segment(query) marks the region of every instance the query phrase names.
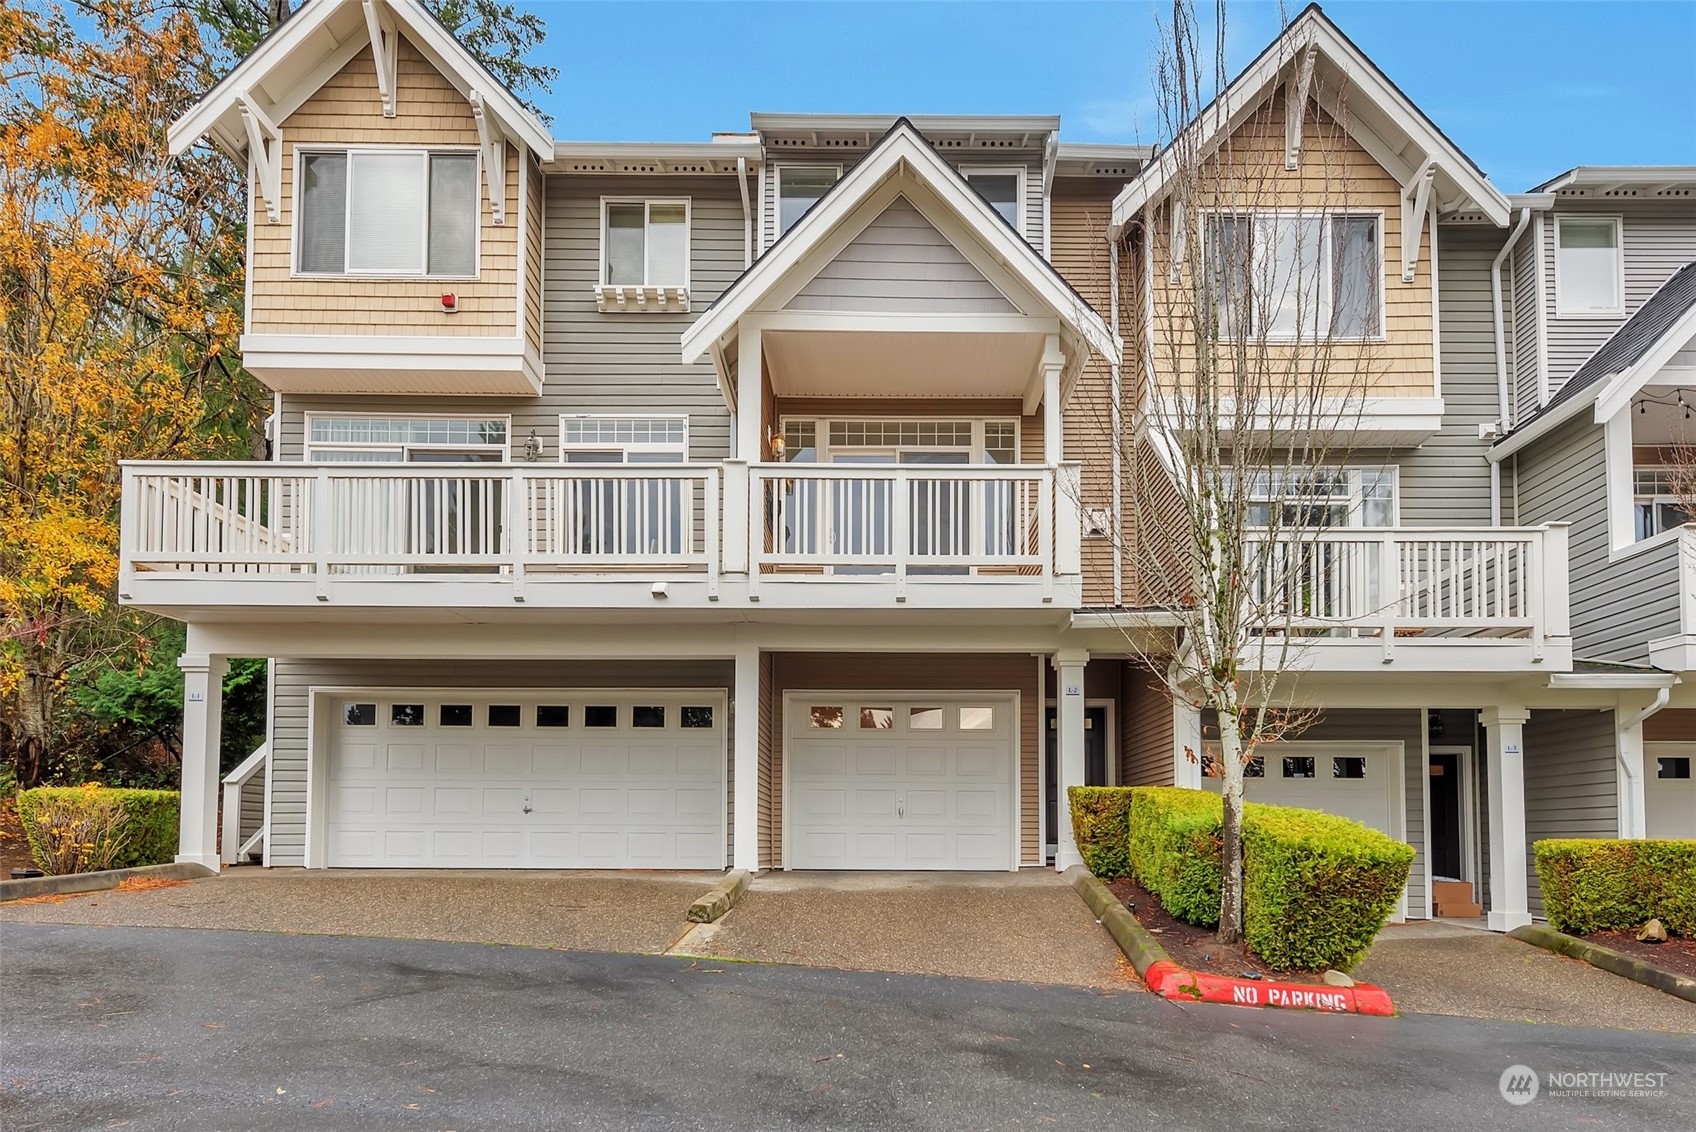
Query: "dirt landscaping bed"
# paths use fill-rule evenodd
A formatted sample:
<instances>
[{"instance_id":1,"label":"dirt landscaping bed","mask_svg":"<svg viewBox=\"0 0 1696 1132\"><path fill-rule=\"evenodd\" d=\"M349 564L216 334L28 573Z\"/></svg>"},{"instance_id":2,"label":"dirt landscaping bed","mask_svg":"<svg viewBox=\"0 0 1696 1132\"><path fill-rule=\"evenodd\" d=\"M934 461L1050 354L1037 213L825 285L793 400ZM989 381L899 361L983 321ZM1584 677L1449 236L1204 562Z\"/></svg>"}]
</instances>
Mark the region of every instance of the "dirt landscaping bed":
<instances>
[{"instance_id":1,"label":"dirt landscaping bed","mask_svg":"<svg viewBox=\"0 0 1696 1132\"><path fill-rule=\"evenodd\" d=\"M1696 940L1672 937L1665 943L1656 944L1642 943L1636 940L1634 930L1621 931L1604 931L1578 937L1586 942L1615 951L1656 967L1696 979Z\"/></svg>"},{"instance_id":2,"label":"dirt landscaping bed","mask_svg":"<svg viewBox=\"0 0 1696 1132\"><path fill-rule=\"evenodd\" d=\"M15 795L0 796L0 880L10 879L12 869L34 868L35 864L18 815Z\"/></svg>"},{"instance_id":3,"label":"dirt landscaping bed","mask_svg":"<svg viewBox=\"0 0 1696 1132\"><path fill-rule=\"evenodd\" d=\"M1187 924L1171 916L1155 898L1130 877L1105 882L1108 888L1180 966L1189 971L1238 978L1256 978L1302 984L1322 985L1321 972L1309 970L1275 970L1250 952L1244 944L1222 945L1215 939L1214 929Z\"/></svg>"}]
</instances>

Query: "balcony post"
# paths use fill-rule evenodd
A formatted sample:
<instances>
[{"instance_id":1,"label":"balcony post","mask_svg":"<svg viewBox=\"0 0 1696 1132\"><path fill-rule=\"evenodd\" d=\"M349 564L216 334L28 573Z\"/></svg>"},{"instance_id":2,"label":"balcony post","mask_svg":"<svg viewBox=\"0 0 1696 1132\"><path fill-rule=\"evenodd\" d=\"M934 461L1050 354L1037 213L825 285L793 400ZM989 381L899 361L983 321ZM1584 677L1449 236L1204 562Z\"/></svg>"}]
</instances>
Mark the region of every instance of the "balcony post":
<instances>
[{"instance_id":1,"label":"balcony post","mask_svg":"<svg viewBox=\"0 0 1696 1132\"><path fill-rule=\"evenodd\" d=\"M1565 637L1570 635L1569 548L1569 522L1555 522L1544 525L1543 534L1543 562L1542 609L1533 614L1543 620L1543 637Z\"/></svg>"},{"instance_id":2,"label":"balcony post","mask_svg":"<svg viewBox=\"0 0 1696 1132\"><path fill-rule=\"evenodd\" d=\"M140 546L137 501L139 481L134 468L121 464L120 529L120 570L117 589L119 597L128 600L131 595L131 580L134 574L134 559Z\"/></svg>"},{"instance_id":3,"label":"balcony post","mask_svg":"<svg viewBox=\"0 0 1696 1132\"><path fill-rule=\"evenodd\" d=\"M757 478L751 473L749 461L738 458L723 461L722 514L722 570L732 575L749 573L758 526L750 522L750 501Z\"/></svg>"},{"instance_id":4,"label":"balcony post","mask_svg":"<svg viewBox=\"0 0 1696 1132\"><path fill-rule=\"evenodd\" d=\"M1045 463L1052 467L1064 461L1063 409L1061 397L1061 378L1064 362L1059 346L1058 335L1049 335L1043 355L1038 364L1042 379L1044 415L1044 441Z\"/></svg>"},{"instance_id":5,"label":"balcony post","mask_svg":"<svg viewBox=\"0 0 1696 1132\"><path fill-rule=\"evenodd\" d=\"M1081 574L1081 513L1079 497L1081 489L1081 463L1061 463L1051 473L1054 477L1054 572L1060 576L1075 576Z\"/></svg>"},{"instance_id":6,"label":"balcony post","mask_svg":"<svg viewBox=\"0 0 1696 1132\"><path fill-rule=\"evenodd\" d=\"M215 871L221 866L217 843L220 757L222 684L228 661L220 655L186 653L177 661L184 674L179 846L176 862L197 863Z\"/></svg>"},{"instance_id":7,"label":"balcony post","mask_svg":"<svg viewBox=\"0 0 1696 1132\"><path fill-rule=\"evenodd\" d=\"M510 556L510 575L512 586L512 597L515 602L523 602L525 598L526 559L531 545L531 526L534 514L527 493L528 480L523 466L513 467L509 482L506 524L502 539Z\"/></svg>"},{"instance_id":8,"label":"balcony post","mask_svg":"<svg viewBox=\"0 0 1696 1132\"><path fill-rule=\"evenodd\" d=\"M1490 906L1488 912L1488 928L1503 933L1531 922L1528 906L1528 863L1525 810L1524 751L1524 726L1529 718L1528 710L1517 705L1483 709L1479 718L1487 733L1486 769L1489 816Z\"/></svg>"},{"instance_id":9,"label":"balcony post","mask_svg":"<svg viewBox=\"0 0 1696 1132\"><path fill-rule=\"evenodd\" d=\"M1058 788L1057 795L1056 870L1061 872L1083 861L1076 844L1070 813L1069 787L1085 785L1085 714L1084 675L1089 656L1085 649L1065 649L1055 653L1051 659L1056 675L1056 713Z\"/></svg>"}]
</instances>

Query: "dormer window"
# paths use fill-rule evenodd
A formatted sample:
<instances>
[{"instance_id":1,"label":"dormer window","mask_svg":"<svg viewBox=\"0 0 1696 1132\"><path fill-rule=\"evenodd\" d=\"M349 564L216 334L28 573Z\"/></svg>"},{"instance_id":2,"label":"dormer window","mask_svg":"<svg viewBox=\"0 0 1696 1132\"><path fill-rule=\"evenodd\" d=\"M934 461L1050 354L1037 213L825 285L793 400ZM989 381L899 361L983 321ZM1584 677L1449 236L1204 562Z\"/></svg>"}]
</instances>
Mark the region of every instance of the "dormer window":
<instances>
[{"instance_id":1,"label":"dormer window","mask_svg":"<svg viewBox=\"0 0 1696 1132\"><path fill-rule=\"evenodd\" d=\"M302 151L297 164L297 273L315 275L469 277L476 276L479 200L477 155L472 152L382 148Z\"/></svg>"}]
</instances>

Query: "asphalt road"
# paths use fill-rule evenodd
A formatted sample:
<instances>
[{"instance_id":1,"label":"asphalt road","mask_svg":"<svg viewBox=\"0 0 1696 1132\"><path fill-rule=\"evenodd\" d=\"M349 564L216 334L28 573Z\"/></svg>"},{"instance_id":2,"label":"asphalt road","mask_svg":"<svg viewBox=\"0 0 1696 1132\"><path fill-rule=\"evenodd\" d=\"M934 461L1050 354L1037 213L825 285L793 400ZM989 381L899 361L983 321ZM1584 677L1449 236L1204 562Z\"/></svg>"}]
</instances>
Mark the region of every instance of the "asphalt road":
<instances>
[{"instance_id":1,"label":"asphalt road","mask_svg":"<svg viewBox=\"0 0 1696 1132\"><path fill-rule=\"evenodd\" d=\"M1374 1128L1696 1128L1696 1048L1689 1037L1416 1016L1384 1020L1171 1005L1139 993L462 944L234 932L0 924L0 1126L12 1132L42 1129L627 1129ZM1623 1070L1666 1074L1666 1096L1619 1099L1543 1095L1519 1108L1499 1096L1499 1076L1514 1062L1547 1071Z\"/></svg>"}]
</instances>

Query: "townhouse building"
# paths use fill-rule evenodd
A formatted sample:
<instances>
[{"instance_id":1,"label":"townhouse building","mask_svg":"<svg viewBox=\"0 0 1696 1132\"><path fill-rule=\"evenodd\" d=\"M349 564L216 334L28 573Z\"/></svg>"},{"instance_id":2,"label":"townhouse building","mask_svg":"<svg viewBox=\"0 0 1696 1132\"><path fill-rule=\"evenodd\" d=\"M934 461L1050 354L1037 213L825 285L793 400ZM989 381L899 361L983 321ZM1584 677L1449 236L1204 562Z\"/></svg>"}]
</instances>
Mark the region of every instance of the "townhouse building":
<instances>
[{"instance_id":1,"label":"townhouse building","mask_svg":"<svg viewBox=\"0 0 1696 1132\"><path fill-rule=\"evenodd\" d=\"M313 0L266 40L170 131L177 151L207 139L251 170L245 365L275 393L270 461L125 466L121 600L186 622L182 860L306 867L1013 869L1076 863L1062 791L1070 784L1205 784L1209 722L1157 678L1172 621L1143 578L1132 492L1151 490L1159 469L1129 468L1122 438L1182 376L1154 364L1149 331L1169 275L1172 165L1146 147L1066 144L1056 116L752 115L748 130L693 143L563 143L491 78L415 0ZM1568 586L1568 516L1534 493L1528 434L1497 394L1542 347L1520 339L1523 214L1315 7L1304 12L1189 129L1226 162L1272 153L1279 214L1314 217L1333 253L1302 267L1364 288L1351 339L1379 360L1370 387L1343 395L1355 435L1349 460L1269 494L1268 504L1333 508L1337 527L1314 586L1338 591L1345 562L1371 582L1304 625L1298 698L1319 721L1257 765L1250 796L1342 812L1411 842L1419 852L1401 914L1432 916L1434 879L1471 881L1498 929L1538 912L1529 838L1628 813L1654 708L1693 708L1661 634L1606 666L1575 662L1597 632ZM269 740L219 786L219 679L229 656L272 657ZM1219 200L1207 207L1251 228L1261 220Z\"/></svg>"}]
</instances>

